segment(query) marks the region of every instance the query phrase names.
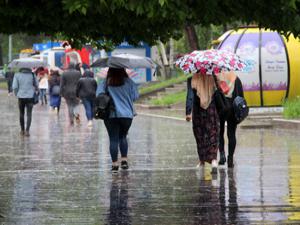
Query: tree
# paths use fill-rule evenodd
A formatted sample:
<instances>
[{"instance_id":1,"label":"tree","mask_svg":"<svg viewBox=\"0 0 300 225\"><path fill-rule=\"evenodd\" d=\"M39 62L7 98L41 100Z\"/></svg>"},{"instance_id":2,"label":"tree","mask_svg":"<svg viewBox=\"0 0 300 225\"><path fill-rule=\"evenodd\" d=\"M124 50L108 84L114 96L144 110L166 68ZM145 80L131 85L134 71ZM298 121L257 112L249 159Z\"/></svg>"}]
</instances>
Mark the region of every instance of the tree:
<instances>
[{"instance_id":1,"label":"tree","mask_svg":"<svg viewBox=\"0 0 300 225\"><path fill-rule=\"evenodd\" d=\"M27 48L32 48L33 43L38 43L46 41L49 41L49 37L46 37L42 35L37 35L33 36L17 33L19 34L14 34L12 38L13 39L13 43L12 48L13 46L12 52L13 58L17 58L21 50ZM2 64L3 63L8 63L8 35L6 35L0 34L0 63L2 59L3 60L0 64L1 66Z\"/></svg>"},{"instance_id":2,"label":"tree","mask_svg":"<svg viewBox=\"0 0 300 225\"><path fill-rule=\"evenodd\" d=\"M212 1L202 0L50 0L38 0L34 1L28 0L7 0L0 3L0 33L4 33L8 34L12 33L23 32L30 34L38 34L42 33L54 37L59 33L76 45L90 43L101 47L105 47L109 44L118 44L125 40L132 44L136 44L142 40L152 45L158 40L165 42L171 37L178 39L182 34L185 24L189 24L207 26L211 24L220 25L232 22L238 20L248 24L255 21L260 26L273 29L277 29L287 35L292 32L295 36L300 36L300 4L299 0L272 0L274 1L248 0L216 0Z\"/></svg>"}]
</instances>

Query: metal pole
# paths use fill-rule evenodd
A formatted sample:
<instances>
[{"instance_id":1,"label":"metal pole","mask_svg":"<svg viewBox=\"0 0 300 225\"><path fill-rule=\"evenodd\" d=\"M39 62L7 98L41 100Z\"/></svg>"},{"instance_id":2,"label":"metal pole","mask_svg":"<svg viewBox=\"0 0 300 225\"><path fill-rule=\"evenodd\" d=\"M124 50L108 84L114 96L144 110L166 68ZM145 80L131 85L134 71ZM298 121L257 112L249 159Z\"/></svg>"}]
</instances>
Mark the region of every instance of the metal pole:
<instances>
[{"instance_id":1,"label":"metal pole","mask_svg":"<svg viewBox=\"0 0 300 225\"><path fill-rule=\"evenodd\" d=\"M9 35L9 39L8 54L8 62L11 62L12 60L12 35Z\"/></svg>"}]
</instances>

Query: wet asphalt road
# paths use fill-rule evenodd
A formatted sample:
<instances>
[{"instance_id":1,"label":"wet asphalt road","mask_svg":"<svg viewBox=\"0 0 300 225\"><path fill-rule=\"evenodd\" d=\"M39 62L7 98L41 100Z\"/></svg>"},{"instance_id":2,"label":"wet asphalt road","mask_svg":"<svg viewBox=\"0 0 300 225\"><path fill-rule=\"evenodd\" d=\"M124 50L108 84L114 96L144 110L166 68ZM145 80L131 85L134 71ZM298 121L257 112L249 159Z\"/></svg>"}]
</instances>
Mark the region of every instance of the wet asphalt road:
<instances>
[{"instance_id":1,"label":"wet asphalt road","mask_svg":"<svg viewBox=\"0 0 300 225\"><path fill-rule=\"evenodd\" d=\"M235 168L229 171L226 167L220 168L216 176L211 177L209 165L203 170L194 167L197 163L196 145L194 140L190 123L167 119L154 118L140 115L135 118L129 134L129 171L121 171L113 176L110 171L110 156L108 150L108 139L106 131L101 121L94 121L93 129L88 127L82 110L82 126L68 127L66 109L64 105L59 117L50 112L47 107L35 106L30 138L20 138L19 133L18 112L15 99L1 94L0 99L1 119L0 136L0 224L36 225L77 224L91 225L110 224L162 225L215 224L300 224L300 143L299 132L282 130L238 130L238 140L235 158Z\"/></svg>"}]
</instances>

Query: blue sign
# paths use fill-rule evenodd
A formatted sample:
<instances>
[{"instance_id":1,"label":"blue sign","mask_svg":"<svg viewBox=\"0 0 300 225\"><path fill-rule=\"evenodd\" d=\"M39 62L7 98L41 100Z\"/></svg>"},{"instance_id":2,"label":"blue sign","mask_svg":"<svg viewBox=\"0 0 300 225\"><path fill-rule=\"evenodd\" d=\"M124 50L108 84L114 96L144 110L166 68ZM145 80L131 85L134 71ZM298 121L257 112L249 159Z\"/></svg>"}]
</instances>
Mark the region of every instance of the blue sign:
<instances>
[{"instance_id":1,"label":"blue sign","mask_svg":"<svg viewBox=\"0 0 300 225\"><path fill-rule=\"evenodd\" d=\"M59 42L52 42L50 41L46 43L37 43L33 44L33 49L36 51L42 51L53 48L54 47L60 47L61 45L61 43Z\"/></svg>"}]
</instances>

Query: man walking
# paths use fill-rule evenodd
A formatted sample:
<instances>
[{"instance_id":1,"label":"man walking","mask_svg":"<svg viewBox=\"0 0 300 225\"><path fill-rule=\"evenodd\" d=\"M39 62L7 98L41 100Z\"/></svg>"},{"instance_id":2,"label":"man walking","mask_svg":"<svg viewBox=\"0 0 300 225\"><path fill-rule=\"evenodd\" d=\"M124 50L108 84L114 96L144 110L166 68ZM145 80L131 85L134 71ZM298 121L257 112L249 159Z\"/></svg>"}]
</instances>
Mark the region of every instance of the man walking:
<instances>
[{"instance_id":1,"label":"man walking","mask_svg":"<svg viewBox=\"0 0 300 225\"><path fill-rule=\"evenodd\" d=\"M12 91L12 86L14 77L14 73L11 68L8 68L8 69L5 74L5 77L7 82L8 94L9 96L12 95L13 89Z\"/></svg>"},{"instance_id":2,"label":"man walking","mask_svg":"<svg viewBox=\"0 0 300 225\"><path fill-rule=\"evenodd\" d=\"M81 74L77 69L76 71L75 65L74 63L70 63L68 69L62 74L60 86L61 96L65 98L67 104L69 115L69 121L71 126L75 125L74 124L74 117L75 119L77 124L80 124L79 105L79 100L76 95L76 90L77 84L80 78L81 78Z\"/></svg>"},{"instance_id":3,"label":"man walking","mask_svg":"<svg viewBox=\"0 0 300 225\"><path fill-rule=\"evenodd\" d=\"M21 68L19 72L14 76L13 83L12 87L14 91L16 96L18 97L18 101L20 116L21 136L25 136L28 137L30 136L29 132L31 124L32 116L32 111L34 103L34 99L33 98L34 94L38 89L38 82L36 77L31 71L31 69L27 68ZM27 119L26 126L26 130L25 127L25 110L26 109Z\"/></svg>"}]
</instances>

